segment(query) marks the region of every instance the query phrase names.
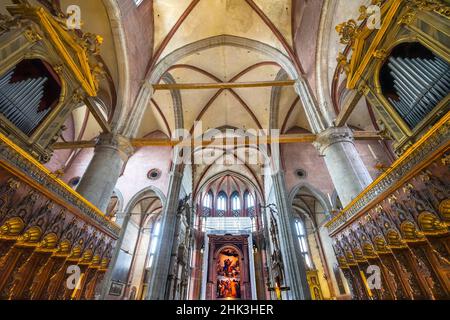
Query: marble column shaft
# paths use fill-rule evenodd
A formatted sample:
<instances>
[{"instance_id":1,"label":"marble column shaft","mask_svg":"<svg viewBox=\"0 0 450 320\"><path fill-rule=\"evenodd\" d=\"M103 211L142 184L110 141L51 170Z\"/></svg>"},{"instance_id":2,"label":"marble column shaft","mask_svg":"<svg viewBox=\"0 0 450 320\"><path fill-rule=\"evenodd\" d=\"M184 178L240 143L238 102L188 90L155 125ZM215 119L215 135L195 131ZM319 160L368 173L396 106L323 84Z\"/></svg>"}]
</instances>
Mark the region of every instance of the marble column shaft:
<instances>
[{"instance_id":1,"label":"marble column shaft","mask_svg":"<svg viewBox=\"0 0 450 320\"><path fill-rule=\"evenodd\" d=\"M131 155L133 149L127 138L116 134L101 134L94 151L94 155L87 168L76 190L86 199L103 212L105 212L118 179L122 171L124 164Z\"/></svg>"},{"instance_id":2,"label":"marble column shaft","mask_svg":"<svg viewBox=\"0 0 450 320\"><path fill-rule=\"evenodd\" d=\"M343 206L348 204L373 181L359 154L354 144L354 142L352 130L346 127L330 127L318 135L315 145L324 159L335 188Z\"/></svg>"},{"instance_id":3,"label":"marble column shaft","mask_svg":"<svg viewBox=\"0 0 450 320\"><path fill-rule=\"evenodd\" d=\"M300 256L296 250L297 246L295 242L296 240L294 236L294 225L291 212L286 197L284 173L279 170L276 174L272 175L277 203L277 208L279 220L279 234L280 248L282 253L286 279L286 283L290 288L289 295L291 300L308 300L311 298L306 276L306 271L304 263Z\"/></svg>"},{"instance_id":4,"label":"marble column shaft","mask_svg":"<svg viewBox=\"0 0 450 320\"><path fill-rule=\"evenodd\" d=\"M166 299L167 286L170 269L170 265L172 256L172 250L168 249L173 247L174 239L176 231L177 213L177 209L179 201L179 197L182 180L182 174L178 170L178 166L176 166L170 176L169 193L166 207L164 208L161 227L159 247L156 253L150 278L148 285L148 290L147 299L152 300L162 300ZM160 249L164 247L165 249Z\"/></svg>"}]
</instances>

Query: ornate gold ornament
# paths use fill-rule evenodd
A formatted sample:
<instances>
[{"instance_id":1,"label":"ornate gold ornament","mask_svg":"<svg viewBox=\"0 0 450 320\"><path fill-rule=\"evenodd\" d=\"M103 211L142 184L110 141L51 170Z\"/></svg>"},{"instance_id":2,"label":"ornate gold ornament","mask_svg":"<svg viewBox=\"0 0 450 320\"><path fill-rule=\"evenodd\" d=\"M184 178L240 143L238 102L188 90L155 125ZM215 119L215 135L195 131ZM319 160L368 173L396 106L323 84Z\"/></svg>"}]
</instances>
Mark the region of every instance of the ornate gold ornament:
<instances>
[{"instance_id":1,"label":"ornate gold ornament","mask_svg":"<svg viewBox=\"0 0 450 320\"><path fill-rule=\"evenodd\" d=\"M419 225L423 231L424 230L428 234L446 234L447 232L447 228L446 224L439 220L437 216L429 212L425 211L419 215L418 220Z\"/></svg>"},{"instance_id":2,"label":"ornate gold ornament","mask_svg":"<svg viewBox=\"0 0 450 320\"><path fill-rule=\"evenodd\" d=\"M446 199L441 202L439 206L439 211L444 217L448 222L450 219L450 199Z\"/></svg>"},{"instance_id":3,"label":"ornate gold ornament","mask_svg":"<svg viewBox=\"0 0 450 320\"><path fill-rule=\"evenodd\" d=\"M14 236L18 236L25 226L25 225L22 219L18 217L13 217L4 223L0 228L0 238Z\"/></svg>"},{"instance_id":4,"label":"ornate gold ornament","mask_svg":"<svg viewBox=\"0 0 450 320\"><path fill-rule=\"evenodd\" d=\"M441 160L442 164L445 165L450 165L450 154L446 154L448 155L443 156Z\"/></svg>"},{"instance_id":5,"label":"ornate gold ornament","mask_svg":"<svg viewBox=\"0 0 450 320\"><path fill-rule=\"evenodd\" d=\"M434 11L448 18L450 17L450 6L443 1L439 0L408 0L407 3L407 7L408 9L402 17L400 18L399 23L404 24L410 24L414 19L418 11Z\"/></svg>"},{"instance_id":6,"label":"ornate gold ornament","mask_svg":"<svg viewBox=\"0 0 450 320\"><path fill-rule=\"evenodd\" d=\"M343 44L349 45L348 44L352 45L358 33L357 29L358 25L356 21L352 19L351 19L346 22L344 22L336 26L336 30L341 37L339 41Z\"/></svg>"},{"instance_id":7,"label":"ornate gold ornament","mask_svg":"<svg viewBox=\"0 0 450 320\"><path fill-rule=\"evenodd\" d=\"M84 101L85 97L85 92L84 94L83 90L78 89L73 92L72 101L75 103L80 103Z\"/></svg>"},{"instance_id":8,"label":"ornate gold ornament","mask_svg":"<svg viewBox=\"0 0 450 320\"><path fill-rule=\"evenodd\" d=\"M361 193L354 199L342 210L327 223L326 226L332 235L339 229L346 225L352 217L363 212L369 202L377 198L379 199L380 195L387 192L388 187L396 186L402 181L398 179L398 175L404 177L405 173L411 170L412 163L417 163L429 157L433 158L439 162L440 156L439 150L444 146L448 146L450 142L448 139L450 120L450 112L449 112L439 120L432 128L407 150L384 172L376 179ZM421 175L421 180L425 182L429 180L432 173L426 170ZM395 195L391 195L389 199L389 203L394 202ZM421 168L416 166L414 169L417 175ZM382 210L381 204L378 204L375 211Z\"/></svg>"},{"instance_id":9,"label":"ornate gold ornament","mask_svg":"<svg viewBox=\"0 0 450 320\"><path fill-rule=\"evenodd\" d=\"M383 18L381 22L381 28L374 30L370 29L365 25L358 26L358 23L352 19L335 27L341 38L340 42L351 46L352 50L352 54L348 66L347 88L351 90L355 88L363 73L373 58L383 58L383 51L378 51L377 47L382 40L389 27L396 18L402 4L403 0L388 0L383 2L379 1L372 1L372 5L381 5L380 13ZM368 7L361 6L359 20L365 21L369 16L367 11ZM375 32L375 36L370 38L370 43L367 48L365 41ZM341 52L338 57L338 61L343 61Z\"/></svg>"},{"instance_id":10,"label":"ornate gold ornament","mask_svg":"<svg viewBox=\"0 0 450 320\"><path fill-rule=\"evenodd\" d=\"M387 50L381 49L379 50L377 50L373 52L373 56L378 59L385 59L388 55L386 51Z\"/></svg>"},{"instance_id":11,"label":"ornate gold ornament","mask_svg":"<svg viewBox=\"0 0 450 320\"><path fill-rule=\"evenodd\" d=\"M346 55L342 54L344 53L339 52L338 55L337 59L338 65L345 73L345 74L349 75L348 74L350 70L349 67L349 63L347 59Z\"/></svg>"},{"instance_id":12,"label":"ornate gold ornament","mask_svg":"<svg viewBox=\"0 0 450 320\"><path fill-rule=\"evenodd\" d=\"M89 54L98 54L100 45L104 39L100 37L89 33L81 35L81 39L74 31L68 31L65 24L67 20L51 15L45 8L33 6L26 0L20 0L16 5L8 7L9 12L14 16L19 16L33 21L39 25L58 53L83 88L89 96L96 96L98 89L98 80L94 78L99 72L93 72L93 67L89 60Z\"/></svg>"},{"instance_id":13,"label":"ornate gold ornament","mask_svg":"<svg viewBox=\"0 0 450 320\"><path fill-rule=\"evenodd\" d=\"M31 42L37 42L41 40L42 40L42 35L38 32L32 28L30 27L25 30L25 37Z\"/></svg>"}]
</instances>

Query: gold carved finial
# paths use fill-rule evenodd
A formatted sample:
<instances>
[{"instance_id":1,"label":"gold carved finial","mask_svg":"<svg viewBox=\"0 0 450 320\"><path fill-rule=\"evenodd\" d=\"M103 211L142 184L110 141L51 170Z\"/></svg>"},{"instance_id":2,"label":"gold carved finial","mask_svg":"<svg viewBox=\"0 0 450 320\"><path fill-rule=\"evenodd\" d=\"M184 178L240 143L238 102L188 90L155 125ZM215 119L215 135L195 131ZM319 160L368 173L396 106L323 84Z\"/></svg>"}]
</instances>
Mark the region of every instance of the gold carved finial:
<instances>
[{"instance_id":1,"label":"gold carved finial","mask_svg":"<svg viewBox=\"0 0 450 320\"><path fill-rule=\"evenodd\" d=\"M75 90L72 97L73 101L73 102L78 103L82 102L84 100L85 96L84 92L80 89L76 89L78 90Z\"/></svg>"},{"instance_id":2,"label":"gold carved finial","mask_svg":"<svg viewBox=\"0 0 450 320\"><path fill-rule=\"evenodd\" d=\"M407 183L403 188L403 191L406 193L410 193L408 192L412 189L414 189L414 187L411 183Z\"/></svg>"},{"instance_id":3,"label":"gold carved finial","mask_svg":"<svg viewBox=\"0 0 450 320\"><path fill-rule=\"evenodd\" d=\"M86 32L85 34L84 32L82 38L78 41L81 46L87 51L97 56L100 52L100 47L103 42L103 38L99 35L94 34L92 33Z\"/></svg>"}]
</instances>

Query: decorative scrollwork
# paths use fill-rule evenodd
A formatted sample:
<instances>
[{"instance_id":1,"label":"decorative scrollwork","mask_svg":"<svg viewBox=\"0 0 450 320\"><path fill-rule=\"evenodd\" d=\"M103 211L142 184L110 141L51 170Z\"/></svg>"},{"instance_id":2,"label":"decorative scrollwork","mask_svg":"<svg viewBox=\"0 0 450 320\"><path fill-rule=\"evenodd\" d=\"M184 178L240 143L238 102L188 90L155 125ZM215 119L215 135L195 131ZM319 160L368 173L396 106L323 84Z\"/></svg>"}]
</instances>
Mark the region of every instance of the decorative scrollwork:
<instances>
[{"instance_id":1,"label":"decorative scrollwork","mask_svg":"<svg viewBox=\"0 0 450 320\"><path fill-rule=\"evenodd\" d=\"M358 33L358 25L356 21L352 19L351 19L346 22L344 22L336 26L336 30L340 36L340 43L347 45L352 45Z\"/></svg>"},{"instance_id":2,"label":"decorative scrollwork","mask_svg":"<svg viewBox=\"0 0 450 320\"><path fill-rule=\"evenodd\" d=\"M399 24L410 24L414 19L418 11L433 11L447 18L450 18L450 6L442 1L440 0L409 0L407 3L407 10L399 20Z\"/></svg>"}]
</instances>

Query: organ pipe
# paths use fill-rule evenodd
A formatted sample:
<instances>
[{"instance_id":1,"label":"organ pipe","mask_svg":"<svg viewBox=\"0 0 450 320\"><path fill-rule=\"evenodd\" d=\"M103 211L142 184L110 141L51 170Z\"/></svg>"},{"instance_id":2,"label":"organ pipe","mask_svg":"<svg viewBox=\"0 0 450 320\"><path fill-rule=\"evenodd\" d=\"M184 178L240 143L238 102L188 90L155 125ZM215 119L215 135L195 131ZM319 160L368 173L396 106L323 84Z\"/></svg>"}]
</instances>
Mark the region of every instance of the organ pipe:
<instances>
[{"instance_id":1,"label":"organ pipe","mask_svg":"<svg viewBox=\"0 0 450 320\"><path fill-rule=\"evenodd\" d=\"M42 77L26 79L21 81L11 83L11 80L14 73L13 69L0 78L0 112L12 123L23 132L29 136L51 109L38 110L44 95L44 86L47 81L47 77Z\"/></svg>"},{"instance_id":2,"label":"organ pipe","mask_svg":"<svg viewBox=\"0 0 450 320\"><path fill-rule=\"evenodd\" d=\"M390 73L394 80L394 87L399 99L389 98L389 101L411 129L415 127L433 110L435 106L447 96L450 90L450 67L443 59L436 57L434 59L390 57L388 62Z\"/></svg>"},{"instance_id":3,"label":"organ pipe","mask_svg":"<svg viewBox=\"0 0 450 320\"><path fill-rule=\"evenodd\" d=\"M450 65L440 58L436 57L432 59L418 58L412 58L390 57L388 65L390 69L390 73L393 78L394 84L398 99L388 98L391 103L410 128L416 127L434 108L441 101L449 94L450 88Z\"/></svg>"}]
</instances>

